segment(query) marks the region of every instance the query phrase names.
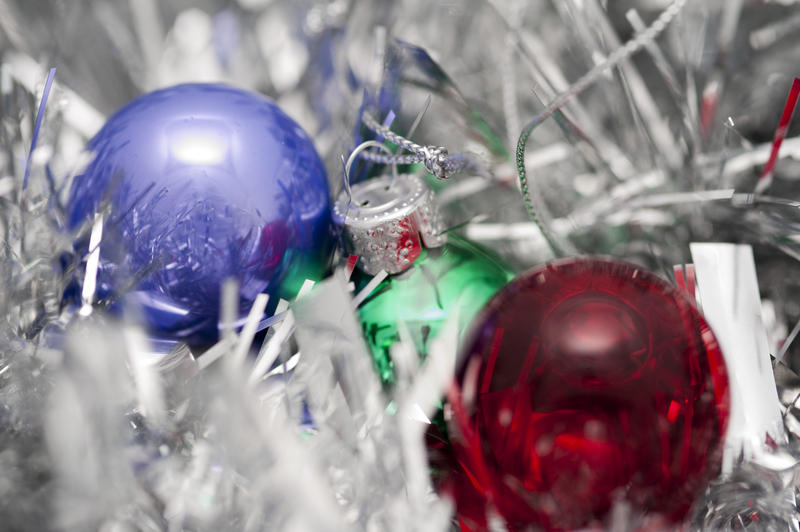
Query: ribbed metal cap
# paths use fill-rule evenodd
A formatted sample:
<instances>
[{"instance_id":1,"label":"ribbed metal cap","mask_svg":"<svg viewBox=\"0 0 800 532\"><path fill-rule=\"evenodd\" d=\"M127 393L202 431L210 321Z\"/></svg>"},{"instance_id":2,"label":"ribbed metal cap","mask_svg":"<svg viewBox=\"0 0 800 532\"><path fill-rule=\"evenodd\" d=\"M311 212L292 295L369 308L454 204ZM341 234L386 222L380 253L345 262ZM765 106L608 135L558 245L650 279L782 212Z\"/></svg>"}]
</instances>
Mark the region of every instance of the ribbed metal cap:
<instances>
[{"instance_id":1,"label":"ribbed metal cap","mask_svg":"<svg viewBox=\"0 0 800 532\"><path fill-rule=\"evenodd\" d=\"M347 251L359 256L358 264L362 270L373 275L384 269L388 273L398 273L407 269L420 254L423 244L427 247L439 247L445 242L444 229L440 215L434 201L434 194L418 176L403 173L392 183L391 176L382 176L351 186L352 198L344 191L339 195L333 209L334 222L344 227L344 237Z\"/></svg>"}]
</instances>

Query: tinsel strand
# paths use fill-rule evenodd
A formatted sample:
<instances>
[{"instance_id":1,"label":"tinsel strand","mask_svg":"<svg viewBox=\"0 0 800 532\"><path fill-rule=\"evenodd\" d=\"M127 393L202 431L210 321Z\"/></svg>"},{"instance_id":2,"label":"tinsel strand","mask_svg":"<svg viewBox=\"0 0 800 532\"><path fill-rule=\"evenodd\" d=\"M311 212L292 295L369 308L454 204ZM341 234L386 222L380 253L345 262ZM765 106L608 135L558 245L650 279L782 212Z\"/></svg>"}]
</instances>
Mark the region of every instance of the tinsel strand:
<instances>
[{"instance_id":1,"label":"tinsel strand","mask_svg":"<svg viewBox=\"0 0 800 532\"><path fill-rule=\"evenodd\" d=\"M675 0L649 27L627 43L610 54L607 59L593 68L585 74L568 89L559 95L541 112L532 119L524 128L518 140L516 151L516 162L521 192L527 212L544 236L555 255L563 255L565 251L572 251L572 245L566 241L560 243L538 214L538 209L534 207L530 192L525 166L525 148L529 137L534 129L560 109L570 100L584 91L598 79L603 73L651 42L658 36L677 15L685 5L686 0Z\"/></svg>"}]
</instances>

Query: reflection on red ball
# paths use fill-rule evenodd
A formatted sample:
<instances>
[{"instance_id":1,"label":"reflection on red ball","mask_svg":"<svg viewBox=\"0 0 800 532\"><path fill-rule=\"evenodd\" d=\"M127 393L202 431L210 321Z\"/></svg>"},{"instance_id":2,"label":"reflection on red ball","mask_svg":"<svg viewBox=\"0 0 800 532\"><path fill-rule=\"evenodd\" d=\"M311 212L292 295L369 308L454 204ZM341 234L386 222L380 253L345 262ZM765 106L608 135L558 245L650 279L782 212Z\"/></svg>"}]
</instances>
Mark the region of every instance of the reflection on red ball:
<instances>
[{"instance_id":1,"label":"reflection on red ball","mask_svg":"<svg viewBox=\"0 0 800 532\"><path fill-rule=\"evenodd\" d=\"M554 530L606 525L615 502L622 502L650 523L681 523L709 480L719 473L729 406L727 375L721 351L705 319L683 295L662 279L631 264L596 258L557 261L522 275L497 294L473 322L473 329L463 348L459 375L460 395L450 397L453 414L450 426L457 466L449 473L446 484L455 496L459 518L465 530L485 530L487 509L500 515L513 531L531 526Z\"/></svg>"}]
</instances>

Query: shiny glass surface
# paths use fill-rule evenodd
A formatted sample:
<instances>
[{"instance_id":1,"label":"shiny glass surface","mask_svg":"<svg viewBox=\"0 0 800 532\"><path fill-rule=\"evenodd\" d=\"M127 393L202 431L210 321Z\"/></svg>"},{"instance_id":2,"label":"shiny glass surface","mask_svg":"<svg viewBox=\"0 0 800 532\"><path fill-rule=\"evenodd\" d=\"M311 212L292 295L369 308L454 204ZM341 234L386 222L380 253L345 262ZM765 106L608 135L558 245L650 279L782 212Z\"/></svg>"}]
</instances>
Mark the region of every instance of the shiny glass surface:
<instances>
[{"instance_id":1,"label":"shiny glass surface","mask_svg":"<svg viewBox=\"0 0 800 532\"><path fill-rule=\"evenodd\" d=\"M523 274L500 291L479 314L462 349L459 377L464 400L454 403L450 435L454 452L443 490L454 493L464 530L486 530L486 511L490 506L506 519L512 530L538 529L563 530L606 526L614 502L625 501L633 513L656 527L682 522L696 498L720 471L723 443L729 411L728 379L723 357L706 320L682 294L657 276L631 264L597 258L576 258L549 264Z\"/></svg>"},{"instance_id":2,"label":"shiny glass surface","mask_svg":"<svg viewBox=\"0 0 800 532\"><path fill-rule=\"evenodd\" d=\"M259 292L270 293L272 307L280 297L293 297L304 279L321 276L330 247L330 206L325 170L309 136L271 101L257 94L217 84L186 84L152 92L136 99L113 115L86 147L95 156L83 172L74 179L68 201L68 217L73 230L92 218L99 209L106 212L97 295L140 310L143 319L154 335L213 342L217 335L220 286L224 279L234 277L240 284L239 310L244 315ZM79 251L86 253L86 242L78 242Z\"/></svg>"},{"instance_id":3,"label":"shiny glass surface","mask_svg":"<svg viewBox=\"0 0 800 532\"><path fill-rule=\"evenodd\" d=\"M495 292L511 279L510 269L496 256L476 245L455 235L450 235L447 244L440 248L425 248L407 271L386 278L360 308L359 312L365 335L382 381L394 382L394 369L390 353L390 346L399 339L398 324L403 322L408 329L417 350L423 357L427 354L428 341L436 336L452 312L458 312L459 330L464 332L471 320Z\"/></svg>"}]
</instances>

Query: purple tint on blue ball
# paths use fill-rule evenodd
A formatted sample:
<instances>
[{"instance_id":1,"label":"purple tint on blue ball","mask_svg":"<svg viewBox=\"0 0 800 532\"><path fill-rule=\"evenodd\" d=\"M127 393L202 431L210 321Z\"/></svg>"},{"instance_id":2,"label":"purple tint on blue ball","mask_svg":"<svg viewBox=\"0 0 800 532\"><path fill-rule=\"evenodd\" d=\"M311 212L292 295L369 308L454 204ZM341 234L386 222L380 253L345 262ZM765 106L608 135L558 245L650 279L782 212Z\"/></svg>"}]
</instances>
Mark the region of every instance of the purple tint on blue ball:
<instances>
[{"instance_id":1,"label":"purple tint on blue ball","mask_svg":"<svg viewBox=\"0 0 800 532\"><path fill-rule=\"evenodd\" d=\"M92 219L98 209L107 205L111 208L104 230L97 295L137 303L154 335L212 342L217 336L220 288L226 278L233 277L240 283L240 313L244 316L258 293L270 293L272 307L279 297L293 297L305 278L317 278L323 273L330 245L330 215L328 186L324 167L307 134L272 102L256 94L217 84L186 84L146 94L119 110L87 145L95 159L73 183L67 207L72 229Z\"/></svg>"}]
</instances>

